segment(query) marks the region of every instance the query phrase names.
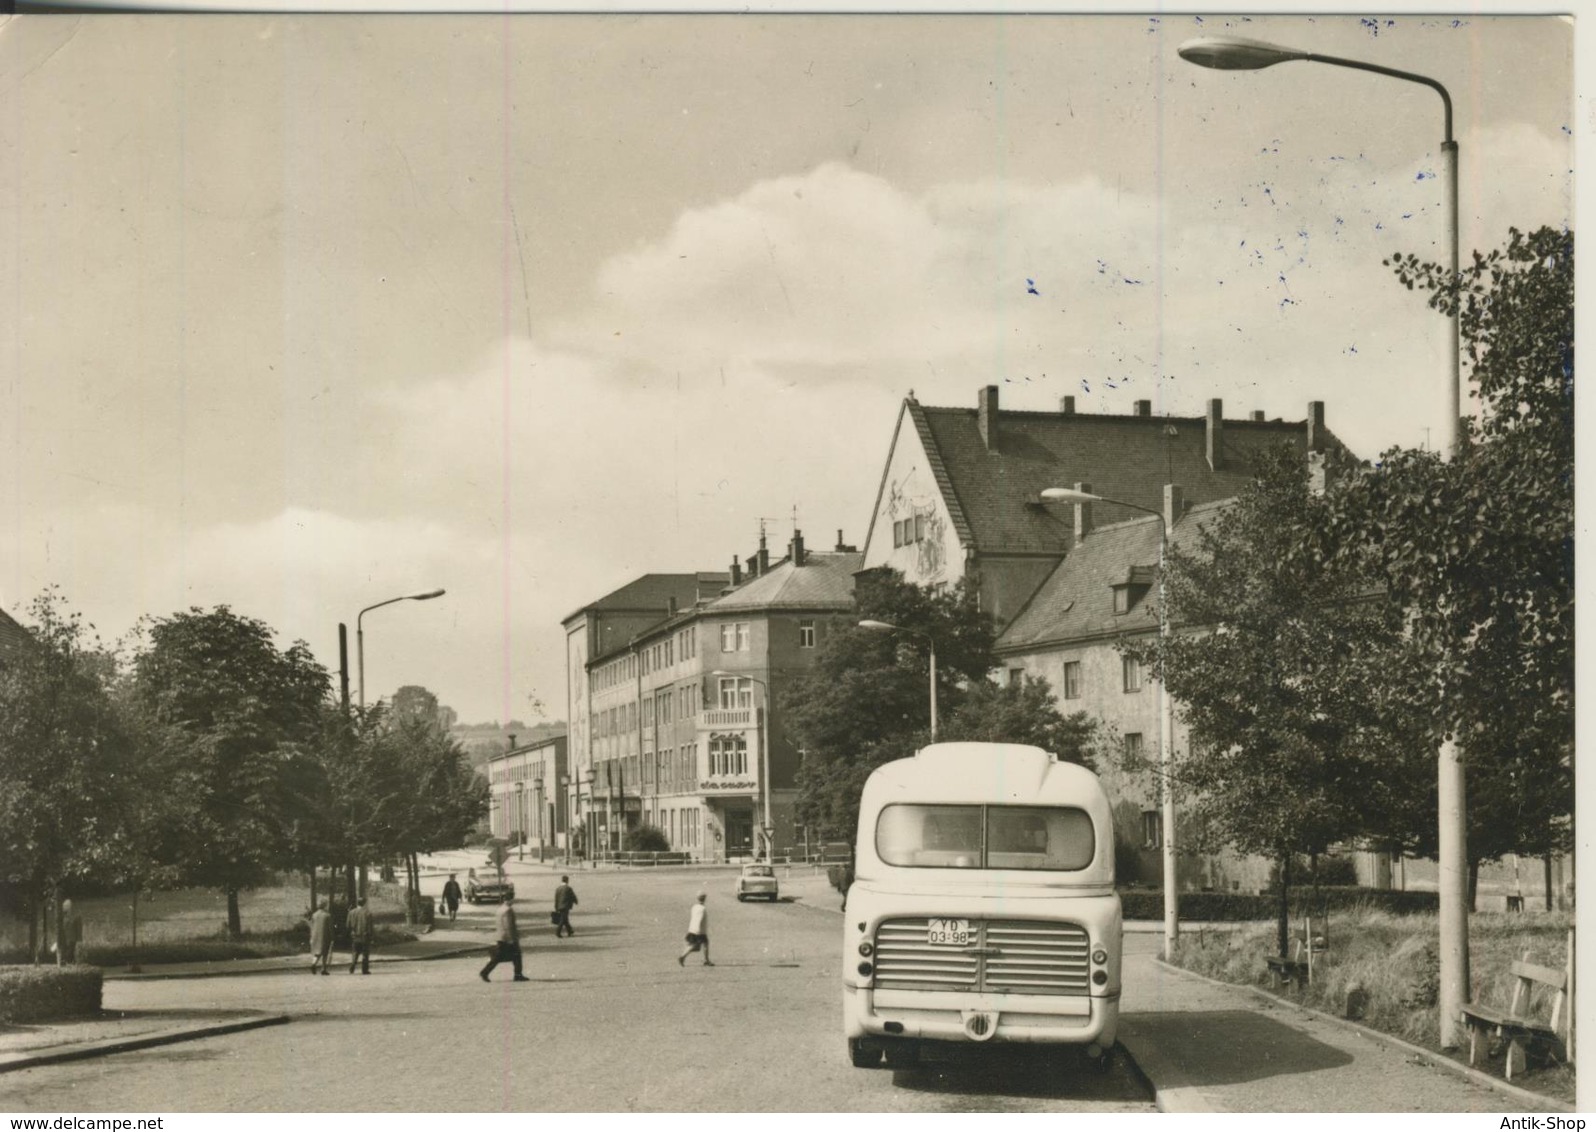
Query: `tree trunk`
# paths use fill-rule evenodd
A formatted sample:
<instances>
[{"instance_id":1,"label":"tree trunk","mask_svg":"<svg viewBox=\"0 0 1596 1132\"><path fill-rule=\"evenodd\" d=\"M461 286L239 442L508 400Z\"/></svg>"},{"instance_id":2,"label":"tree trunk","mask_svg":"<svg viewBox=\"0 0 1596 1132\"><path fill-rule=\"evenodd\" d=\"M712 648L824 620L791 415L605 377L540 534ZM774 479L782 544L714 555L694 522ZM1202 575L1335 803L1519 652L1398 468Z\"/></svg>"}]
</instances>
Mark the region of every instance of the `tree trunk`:
<instances>
[{"instance_id":1,"label":"tree trunk","mask_svg":"<svg viewBox=\"0 0 1596 1132\"><path fill-rule=\"evenodd\" d=\"M137 957L138 941L138 920L139 884L135 883L132 893L131 916L131 949L129 971L137 973L141 970Z\"/></svg>"},{"instance_id":2,"label":"tree trunk","mask_svg":"<svg viewBox=\"0 0 1596 1132\"><path fill-rule=\"evenodd\" d=\"M346 910L352 910L356 905L356 867L351 863L345 867Z\"/></svg>"},{"instance_id":3,"label":"tree trunk","mask_svg":"<svg viewBox=\"0 0 1596 1132\"><path fill-rule=\"evenodd\" d=\"M29 928L28 951L33 964L37 965L40 960L40 940L39 921L41 896L36 883L26 896Z\"/></svg>"},{"instance_id":4,"label":"tree trunk","mask_svg":"<svg viewBox=\"0 0 1596 1132\"><path fill-rule=\"evenodd\" d=\"M420 896L419 877L419 855L413 852L409 856L409 860L412 879L413 890L418 900Z\"/></svg>"},{"instance_id":5,"label":"tree trunk","mask_svg":"<svg viewBox=\"0 0 1596 1132\"><path fill-rule=\"evenodd\" d=\"M1476 861L1470 861L1468 866L1467 883L1467 908L1472 913L1478 911L1477 902L1479 871L1480 863Z\"/></svg>"},{"instance_id":6,"label":"tree trunk","mask_svg":"<svg viewBox=\"0 0 1596 1132\"><path fill-rule=\"evenodd\" d=\"M315 865L312 865L309 870L309 895L310 909L312 913L316 910L318 904L317 869Z\"/></svg>"},{"instance_id":7,"label":"tree trunk","mask_svg":"<svg viewBox=\"0 0 1596 1132\"><path fill-rule=\"evenodd\" d=\"M64 965L64 950L61 945L63 917L61 903L61 894L58 884L52 884L52 906L53 910L56 965L59 967Z\"/></svg>"},{"instance_id":8,"label":"tree trunk","mask_svg":"<svg viewBox=\"0 0 1596 1132\"><path fill-rule=\"evenodd\" d=\"M1277 908L1277 946L1279 956L1283 959L1288 956L1289 929L1289 890L1291 866L1291 854L1288 852L1281 854L1279 868L1279 900Z\"/></svg>"},{"instance_id":9,"label":"tree trunk","mask_svg":"<svg viewBox=\"0 0 1596 1132\"><path fill-rule=\"evenodd\" d=\"M360 864L358 875L359 879L358 890L358 896L365 897L369 896L368 889L368 867L364 864Z\"/></svg>"},{"instance_id":10,"label":"tree trunk","mask_svg":"<svg viewBox=\"0 0 1596 1132\"><path fill-rule=\"evenodd\" d=\"M1554 910L1553 877L1553 868L1552 855L1548 852L1543 858L1543 878L1545 910L1549 912Z\"/></svg>"},{"instance_id":11,"label":"tree trunk","mask_svg":"<svg viewBox=\"0 0 1596 1132\"><path fill-rule=\"evenodd\" d=\"M226 890L227 906L227 937L232 940L238 940L242 935L241 918L237 887L230 887Z\"/></svg>"}]
</instances>

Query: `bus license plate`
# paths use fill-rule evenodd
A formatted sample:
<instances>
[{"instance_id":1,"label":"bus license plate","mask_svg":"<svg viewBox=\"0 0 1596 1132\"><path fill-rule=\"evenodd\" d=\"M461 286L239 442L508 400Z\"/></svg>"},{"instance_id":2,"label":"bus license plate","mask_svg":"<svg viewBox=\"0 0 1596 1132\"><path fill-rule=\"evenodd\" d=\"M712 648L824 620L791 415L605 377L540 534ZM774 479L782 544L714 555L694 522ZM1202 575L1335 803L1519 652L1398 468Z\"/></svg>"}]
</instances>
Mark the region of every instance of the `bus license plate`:
<instances>
[{"instance_id":1,"label":"bus license plate","mask_svg":"<svg viewBox=\"0 0 1596 1132\"><path fill-rule=\"evenodd\" d=\"M927 942L932 945L953 946L967 946L970 942L970 920L964 919L931 918L928 923L928 931Z\"/></svg>"}]
</instances>

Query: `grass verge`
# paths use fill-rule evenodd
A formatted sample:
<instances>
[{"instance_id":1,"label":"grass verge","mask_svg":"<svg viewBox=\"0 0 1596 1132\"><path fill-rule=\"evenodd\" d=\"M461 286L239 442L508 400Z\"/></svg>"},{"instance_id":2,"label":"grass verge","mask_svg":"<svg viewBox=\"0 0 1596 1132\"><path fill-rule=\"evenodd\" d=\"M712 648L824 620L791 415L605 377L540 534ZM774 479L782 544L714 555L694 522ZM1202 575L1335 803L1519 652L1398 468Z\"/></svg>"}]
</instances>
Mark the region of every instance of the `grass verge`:
<instances>
[{"instance_id":1,"label":"grass verge","mask_svg":"<svg viewBox=\"0 0 1596 1132\"><path fill-rule=\"evenodd\" d=\"M1309 986L1275 991L1283 997L1338 1017L1352 1016L1360 1023L1466 1065L1468 1051L1442 1051L1438 1044L1438 923L1435 914L1395 914L1363 907L1330 916L1328 952L1315 960L1314 982ZM1567 935L1573 921L1568 913L1527 912L1514 914L1481 912L1470 917L1471 1001L1507 1008L1514 989L1509 964L1529 953L1532 962L1561 970L1567 960ZM1249 923L1229 930L1183 935L1175 960L1179 966L1218 980L1274 990L1264 957L1276 953L1276 926L1272 923ZM1513 1084L1573 1104L1575 1076L1573 1066L1532 1063L1528 1072L1514 1077ZM1499 1056L1483 1060L1475 1067L1500 1078L1503 1064ZM1535 1015L1544 1019L1547 1011L1537 997Z\"/></svg>"}]
</instances>

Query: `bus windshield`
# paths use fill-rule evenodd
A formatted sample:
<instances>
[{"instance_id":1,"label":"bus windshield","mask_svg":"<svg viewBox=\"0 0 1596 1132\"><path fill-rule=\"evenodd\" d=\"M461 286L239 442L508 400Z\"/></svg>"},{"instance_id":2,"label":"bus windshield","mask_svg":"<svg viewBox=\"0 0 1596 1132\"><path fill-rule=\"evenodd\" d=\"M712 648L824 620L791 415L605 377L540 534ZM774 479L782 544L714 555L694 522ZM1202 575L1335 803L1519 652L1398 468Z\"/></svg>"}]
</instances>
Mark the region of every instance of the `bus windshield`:
<instances>
[{"instance_id":1,"label":"bus windshield","mask_svg":"<svg viewBox=\"0 0 1596 1132\"><path fill-rule=\"evenodd\" d=\"M876 851L885 864L900 867L1078 871L1090 865L1095 857L1095 830L1090 816L1081 808L991 805L890 804L882 809L876 825Z\"/></svg>"}]
</instances>

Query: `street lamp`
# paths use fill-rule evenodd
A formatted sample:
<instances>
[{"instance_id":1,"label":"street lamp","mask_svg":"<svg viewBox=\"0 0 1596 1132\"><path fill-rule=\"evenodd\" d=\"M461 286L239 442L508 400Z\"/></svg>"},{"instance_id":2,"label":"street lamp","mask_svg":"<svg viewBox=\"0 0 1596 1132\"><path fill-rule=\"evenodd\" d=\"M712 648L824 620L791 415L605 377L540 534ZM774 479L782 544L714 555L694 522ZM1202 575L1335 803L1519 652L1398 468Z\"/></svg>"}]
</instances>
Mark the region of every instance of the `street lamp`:
<instances>
[{"instance_id":1,"label":"street lamp","mask_svg":"<svg viewBox=\"0 0 1596 1132\"><path fill-rule=\"evenodd\" d=\"M524 861L524 847L526 839L524 791L524 781L518 780L515 784L515 800L517 835L517 861Z\"/></svg>"},{"instance_id":2,"label":"street lamp","mask_svg":"<svg viewBox=\"0 0 1596 1132\"><path fill-rule=\"evenodd\" d=\"M1439 974L1440 1042L1443 1047L1457 1045L1461 1012L1468 988L1467 891L1467 865L1464 768L1456 742L1449 737L1443 740L1438 756L1438 810ZM1360 70L1427 86L1442 98L1444 117L1443 161L1447 174L1445 212L1449 241L1450 279L1459 279L1459 147L1453 136L1453 111L1449 93L1440 81L1421 75L1360 61L1302 51L1234 37L1203 37L1186 42L1178 50L1182 58L1197 65L1224 70L1257 69L1288 61L1308 61ZM1460 302L1452 303L1450 361L1444 376L1444 459L1456 459L1462 443L1461 407Z\"/></svg>"},{"instance_id":3,"label":"street lamp","mask_svg":"<svg viewBox=\"0 0 1596 1132\"><path fill-rule=\"evenodd\" d=\"M769 741L769 719L771 699L769 684L760 678L724 670L714 670L712 676L748 680L761 686L764 698L764 707L760 725L762 806L762 830L765 841L765 854L767 862L773 860L772 843L773 824L770 795Z\"/></svg>"},{"instance_id":4,"label":"street lamp","mask_svg":"<svg viewBox=\"0 0 1596 1132\"><path fill-rule=\"evenodd\" d=\"M558 775L561 799L561 805L565 815L565 830L564 863L568 866L571 862L571 846L572 836L570 787L572 780L571 775Z\"/></svg>"},{"instance_id":5,"label":"street lamp","mask_svg":"<svg viewBox=\"0 0 1596 1132\"><path fill-rule=\"evenodd\" d=\"M359 706L363 711L365 704L364 685L363 635L362 620L364 613L396 602L410 600L420 601L433 599L443 595L445 590L441 588L424 593L404 595L386 600L364 608L357 614L357 652L359 699Z\"/></svg>"},{"instance_id":6,"label":"street lamp","mask_svg":"<svg viewBox=\"0 0 1596 1132\"><path fill-rule=\"evenodd\" d=\"M1158 705L1160 724L1160 768L1163 780L1162 803L1162 860L1163 870L1165 959L1171 959L1179 939L1178 896L1173 758L1173 703L1166 690L1167 670L1158 680ZM1170 634L1167 610L1167 584L1168 520L1163 511L1071 488L1048 488L1039 493L1043 502L1076 504L1105 503L1153 515L1158 520L1160 532L1158 617L1159 653L1162 662Z\"/></svg>"},{"instance_id":7,"label":"street lamp","mask_svg":"<svg viewBox=\"0 0 1596 1132\"><path fill-rule=\"evenodd\" d=\"M934 638L925 631L904 627L882 621L866 619L858 622L859 627L877 632L901 632L925 638L929 648L930 718L930 742L935 743L937 739L938 720L937 705L937 669Z\"/></svg>"}]
</instances>

